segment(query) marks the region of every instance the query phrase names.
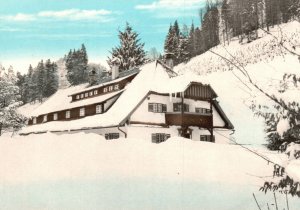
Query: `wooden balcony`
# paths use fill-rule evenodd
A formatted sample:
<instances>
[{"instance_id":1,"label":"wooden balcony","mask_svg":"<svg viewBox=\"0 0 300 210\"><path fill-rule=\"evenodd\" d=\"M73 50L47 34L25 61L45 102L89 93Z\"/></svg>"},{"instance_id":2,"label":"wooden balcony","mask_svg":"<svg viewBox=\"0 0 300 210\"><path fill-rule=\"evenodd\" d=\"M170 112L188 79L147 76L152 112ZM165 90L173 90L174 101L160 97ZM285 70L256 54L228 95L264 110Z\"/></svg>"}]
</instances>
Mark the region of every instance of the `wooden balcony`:
<instances>
[{"instance_id":1,"label":"wooden balcony","mask_svg":"<svg viewBox=\"0 0 300 210\"><path fill-rule=\"evenodd\" d=\"M208 114L206 115L197 113L187 112L183 113L183 114L179 112L174 112L170 113L166 113L165 116L166 124L168 125L187 126L195 126L205 128L211 128L213 125L212 115Z\"/></svg>"}]
</instances>

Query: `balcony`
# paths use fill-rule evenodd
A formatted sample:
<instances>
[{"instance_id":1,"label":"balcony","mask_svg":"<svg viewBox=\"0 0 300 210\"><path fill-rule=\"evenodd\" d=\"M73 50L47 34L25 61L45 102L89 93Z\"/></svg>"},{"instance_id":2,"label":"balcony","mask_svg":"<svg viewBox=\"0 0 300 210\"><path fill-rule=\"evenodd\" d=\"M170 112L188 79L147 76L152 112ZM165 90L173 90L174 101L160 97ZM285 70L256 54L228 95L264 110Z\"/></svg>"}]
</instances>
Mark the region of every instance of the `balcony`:
<instances>
[{"instance_id":1,"label":"balcony","mask_svg":"<svg viewBox=\"0 0 300 210\"><path fill-rule=\"evenodd\" d=\"M183 114L179 112L173 112L171 113L166 113L165 116L166 123L167 125L186 126L195 126L205 128L209 128L213 126L213 119L211 114L203 114L188 112L184 112Z\"/></svg>"}]
</instances>

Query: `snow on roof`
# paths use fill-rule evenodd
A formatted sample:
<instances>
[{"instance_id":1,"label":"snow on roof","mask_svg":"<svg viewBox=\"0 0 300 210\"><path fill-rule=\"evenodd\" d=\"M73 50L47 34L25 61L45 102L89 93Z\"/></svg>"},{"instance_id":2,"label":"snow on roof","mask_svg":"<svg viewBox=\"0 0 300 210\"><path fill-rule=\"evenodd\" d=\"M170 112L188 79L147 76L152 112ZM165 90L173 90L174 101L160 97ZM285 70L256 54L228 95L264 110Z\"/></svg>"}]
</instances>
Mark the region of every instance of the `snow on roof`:
<instances>
[{"instance_id":1,"label":"snow on roof","mask_svg":"<svg viewBox=\"0 0 300 210\"><path fill-rule=\"evenodd\" d=\"M101 96L98 96L81 100L75 102L71 102L72 98L68 97L69 93L73 91L75 88L75 90L79 89L82 85L78 85L80 86L72 87L67 89L63 89L59 90L51 97L42 104L39 106L32 112L29 114L33 117L39 116L40 115L58 111L69 109L86 105L98 103L105 101L112 97L116 96L117 95L124 91L122 90L106 94Z\"/></svg>"},{"instance_id":2,"label":"snow on roof","mask_svg":"<svg viewBox=\"0 0 300 210\"><path fill-rule=\"evenodd\" d=\"M129 85L127 85L126 89L123 93L111 108L105 113L97 115L91 116L76 120L69 121L66 123L62 121L56 121L30 126L23 128L22 133L27 133L34 132L66 130L87 128L94 127L105 127L116 126L123 122L127 117L130 112L135 108L152 89L157 90L164 84L168 84L169 76L165 70L163 66L156 62L146 64L141 67L141 71ZM70 90L63 90L56 94L60 95L56 97L52 97L48 100L50 101L48 106L46 105L43 107L39 107L36 114L39 113L44 113L48 111L57 108L55 104L57 99L65 100L66 96L70 93Z\"/></svg>"},{"instance_id":3,"label":"snow on roof","mask_svg":"<svg viewBox=\"0 0 300 210\"><path fill-rule=\"evenodd\" d=\"M100 127L107 127L123 125L129 116L143 99L152 91L160 93L175 93L184 92L192 82L197 82L204 84L202 79L194 75L185 75L170 78L170 74L166 71L165 67L158 62L152 62L141 67L140 72L130 84L126 86L125 90L112 107L105 113L98 115L91 116L76 120L68 121L68 123L61 121L56 121L30 126L23 129L22 133L27 133L39 131L53 131L77 129ZM53 101L57 101L51 98L51 102L49 106L45 105L45 109L38 108L38 114L45 113L45 111L51 112L57 107L53 107ZM86 100L82 100L82 105L86 104ZM118 92L114 93L118 95Z\"/></svg>"},{"instance_id":4,"label":"snow on roof","mask_svg":"<svg viewBox=\"0 0 300 210\"><path fill-rule=\"evenodd\" d=\"M130 74L123 77L121 77L117 79L110 81L102 83L98 85L96 85L89 87L83 89L79 91L76 91L70 94L71 95L76 95L76 94L91 90L101 87L114 83L116 83L125 79L133 75L139 73L135 71L132 71L134 72Z\"/></svg>"}]
</instances>

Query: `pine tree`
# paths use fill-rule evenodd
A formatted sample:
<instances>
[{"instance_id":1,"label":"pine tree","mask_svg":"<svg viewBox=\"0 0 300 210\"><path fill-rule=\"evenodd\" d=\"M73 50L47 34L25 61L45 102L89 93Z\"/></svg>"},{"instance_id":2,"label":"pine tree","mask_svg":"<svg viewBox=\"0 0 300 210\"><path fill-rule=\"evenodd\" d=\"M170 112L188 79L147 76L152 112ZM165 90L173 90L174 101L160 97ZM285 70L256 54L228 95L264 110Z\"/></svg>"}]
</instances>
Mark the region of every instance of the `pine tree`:
<instances>
[{"instance_id":1,"label":"pine tree","mask_svg":"<svg viewBox=\"0 0 300 210\"><path fill-rule=\"evenodd\" d=\"M55 63L51 63L50 59L48 59L45 64L45 89L43 95L43 97L49 97L57 91L58 87L58 79L57 70L57 66Z\"/></svg>"},{"instance_id":2,"label":"pine tree","mask_svg":"<svg viewBox=\"0 0 300 210\"><path fill-rule=\"evenodd\" d=\"M67 77L67 78L71 85L76 85L84 83L88 81L88 58L85 46L82 43L81 49L77 50L70 50L70 51L66 59Z\"/></svg>"},{"instance_id":3,"label":"pine tree","mask_svg":"<svg viewBox=\"0 0 300 210\"><path fill-rule=\"evenodd\" d=\"M43 60L41 60L41 61L38 65L36 70L37 76L37 81L36 85L37 90L35 91L37 91L37 95L39 102L42 102L43 100L44 93L46 88L45 81L46 74L45 73L45 68Z\"/></svg>"},{"instance_id":4,"label":"pine tree","mask_svg":"<svg viewBox=\"0 0 300 210\"><path fill-rule=\"evenodd\" d=\"M131 26L127 23L124 31L119 31L120 46L113 48L111 52L111 57L108 57L108 65L110 66L112 65L112 61L116 58L118 58L120 62L120 71L122 71L127 70L140 65L144 64L146 60L146 54L143 48L144 48L144 43L140 43L140 39L138 38L138 34L134 31L133 30Z\"/></svg>"},{"instance_id":5,"label":"pine tree","mask_svg":"<svg viewBox=\"0 0 300 210\"><path fill-rule=\"evenodd\" d=\"M7 130L12 129L16 130L20 128L24 125L25 121L25 118L17 113L15 108L19 106L23 103L22 102L18 100L20 99L19 90L12 77L9 76L9 74L5 74L1 76L0 81L0 137L4 130Z\"/></svg>"}]
</instances>

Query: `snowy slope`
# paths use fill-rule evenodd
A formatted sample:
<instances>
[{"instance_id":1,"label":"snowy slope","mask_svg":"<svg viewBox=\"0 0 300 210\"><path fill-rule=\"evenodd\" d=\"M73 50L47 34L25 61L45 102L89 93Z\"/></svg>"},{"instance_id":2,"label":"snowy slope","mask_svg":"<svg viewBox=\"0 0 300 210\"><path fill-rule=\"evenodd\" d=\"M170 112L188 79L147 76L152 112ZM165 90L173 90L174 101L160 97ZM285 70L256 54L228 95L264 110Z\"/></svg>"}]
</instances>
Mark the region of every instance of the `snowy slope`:
<instances>
[{"instance_id":1,"label":"snowy slope","mask_svg":"<svg viewBox=\"0 0 300 210\"><path fill-rule=\"evenodd\" d=\"M223 145L201 142L196 142L178 137L171 138L164 143L156 144L140 139L120 139L112 141L107 141L103 137L96 134L83 134L85 133L57 135L48 133L39 135L19 136L13 138L7 137L2 137L0 143L0 154L1 152L0 164L2 173L0 173L0 184L8 183L13 184L23 183L37 181L47 181L63 179L80 179L85 178L90 179L105 175L111 175L141 177L155 177L168 180L184 178L191 181L204 182L221 182L245 185L260 184L264 181L256 177L249 176L248 174L255 174L261 176L269 176L273 166L268 166L266 161L246 151L238 146L230 145Z\"/></svg>"},{"instance_id":2,"label":"snowy slope","mask_svg":"<svg viewBox=\"0 0 300 210\"><path fill-rule=\"evenodd\" d=\"M250 85L246 77L236 69L229 65L225 60L211 52L207 52L194 58L186 64L181 64L175 67L175 71L187 78L199 78L199 80L211 85L218 95L221 106L234 125L236 131L235 136L237 141L242 143L251 144L255 143L260 144L265 143L264 138L265 136L263 131L264 127L263 120L254 116L250 108L253 102L269 105L271 101ZM240 45L237 40L232 42L227 46L219 45L211 50L221 55L237 64L242 66L247 70L255 84L267 91L270 95L275 94L280 98L290 101L296 101L300 102L300 98L298 97L299 89L282 94L278 94L277 92L280 85L279 81L285 73L295 73L299 75L300 63L297 57L290 54L277 44L277 39L272 36L261 33L262 38L247 44ZM280 39L281 38L290 40L293 45L284 44L292 50L291 46L296 46L296 51L300 52L300 22L292 22L290 23L281 25L280 29L275 27L272 30L273 35Z\"/></svg>"},{"instance_id":3,"label":"snowy slope","mask_svg":"<svg viewBox=\"0 0 300 210\"><path fill-rule=\"evenodd\" d=\"M237 146L216 144L201 142L195 142L182 138L174 137L161 144L156 144L140 139L120 139L112 141L108 141L96 134L75 134L57 135L47 134L11 138L2 136L0 143L0 170L0 198L2 209L22 209L26 210L41 209L87 210L92 209L106 209L115 210L120 209L133 210L144 209L179 210L183 209L194 210L199 209L212 210L216 209L229 210L249 210L256 209L255 202L253 202L252 193L256 194L263 208L267 202L273 201L270 193L266 195L258 191L264 180L272 175L273 166L262 159ZM290 206L295 208L299 205L299 201L290 198ZM270 156L278 156L265 150L258 150L261 154ZM277 194L279 204L284 204L283 195ZM16 198L21 202L13 202Z\"/></svg>"}]
</instances>

